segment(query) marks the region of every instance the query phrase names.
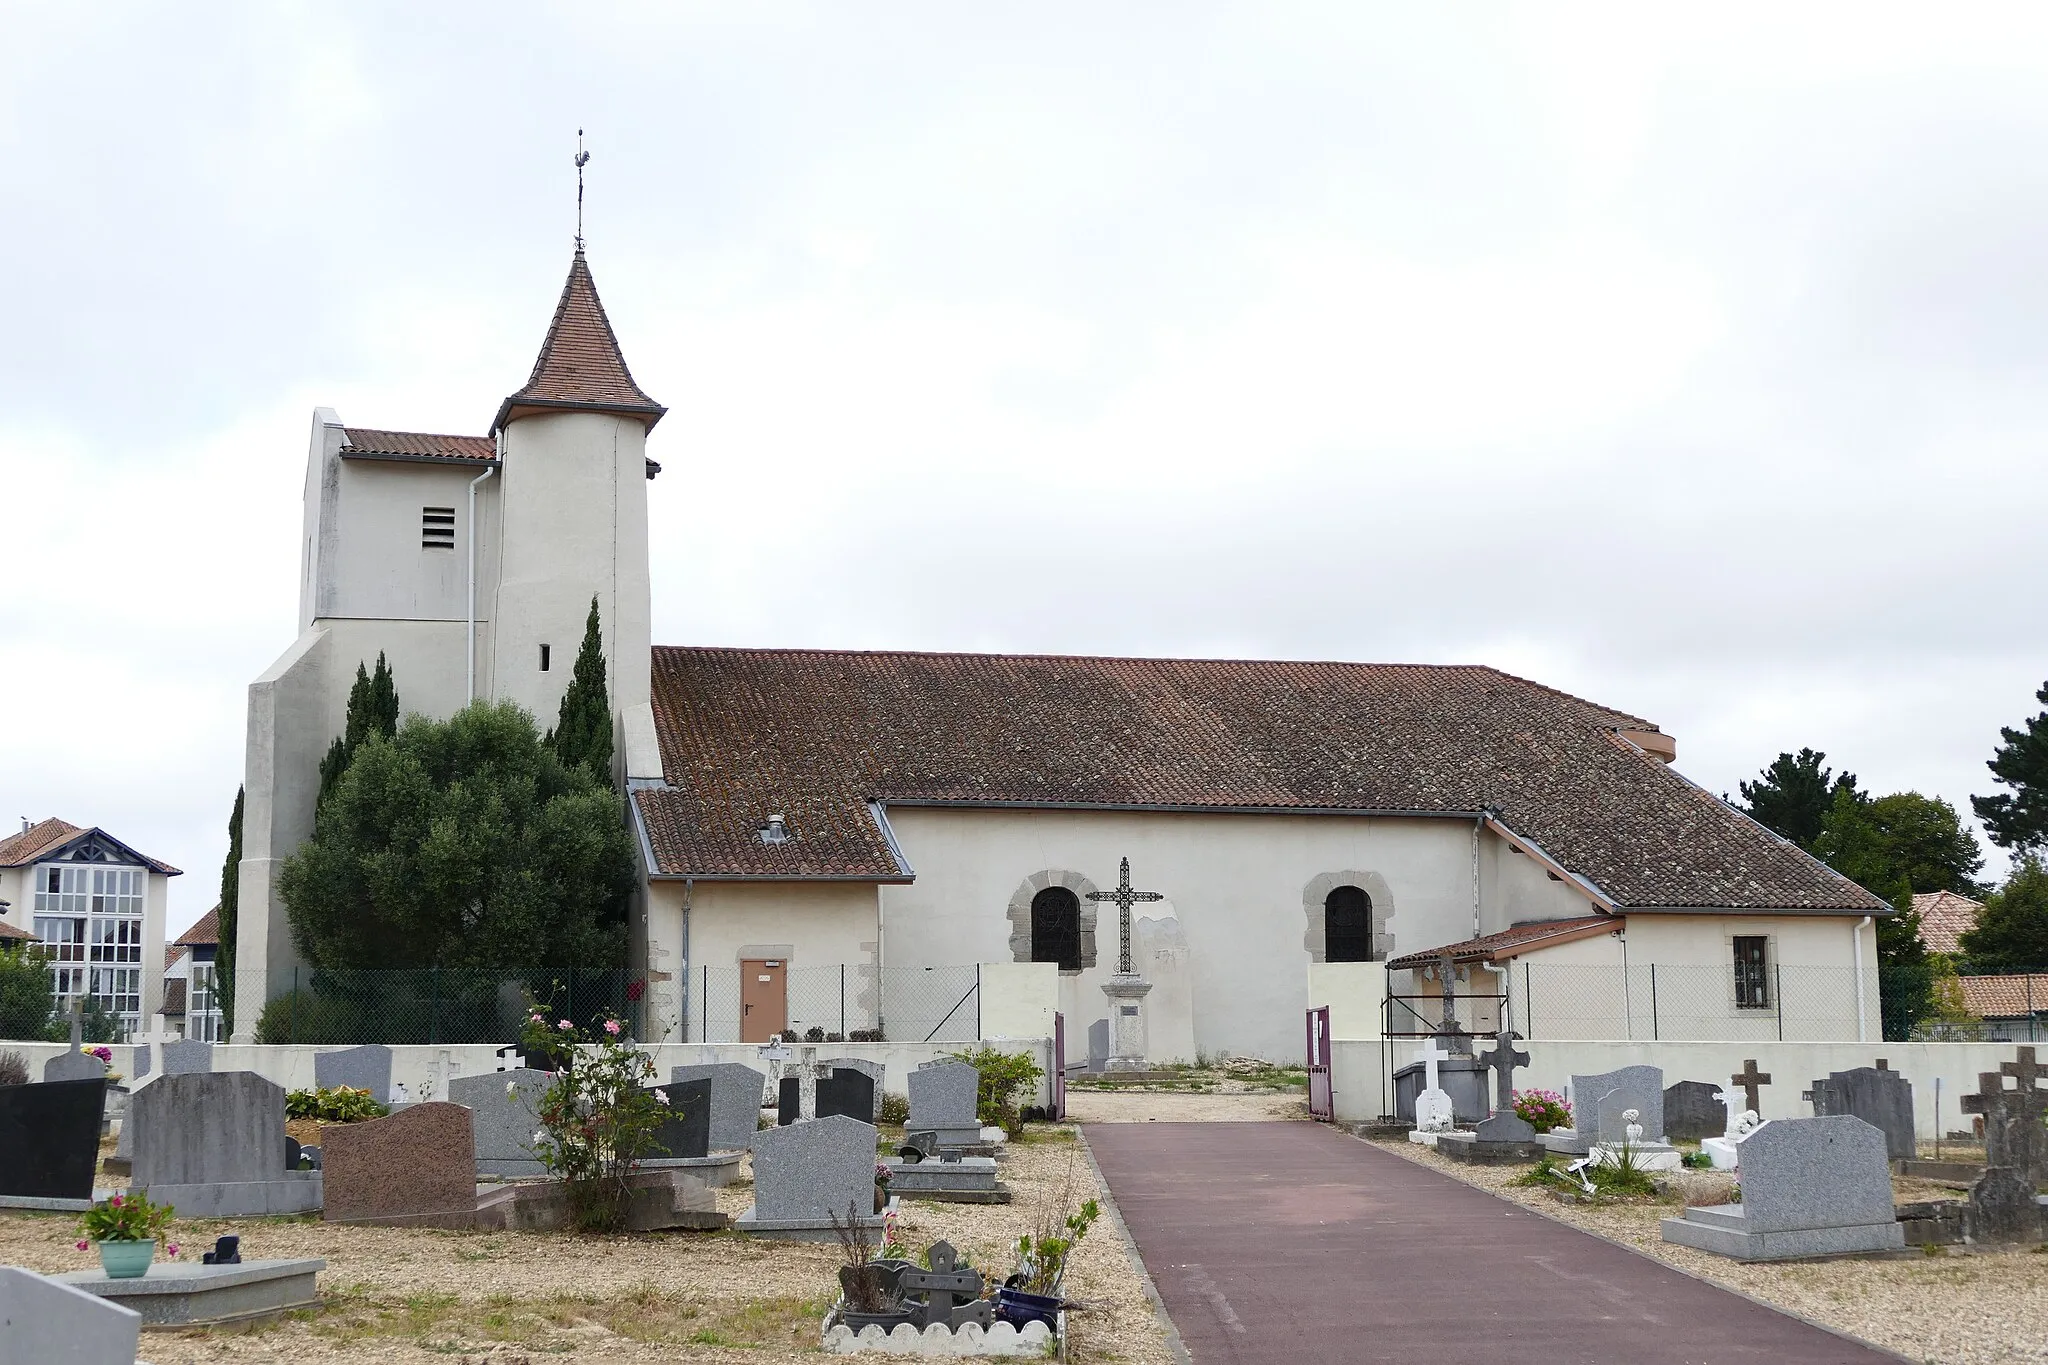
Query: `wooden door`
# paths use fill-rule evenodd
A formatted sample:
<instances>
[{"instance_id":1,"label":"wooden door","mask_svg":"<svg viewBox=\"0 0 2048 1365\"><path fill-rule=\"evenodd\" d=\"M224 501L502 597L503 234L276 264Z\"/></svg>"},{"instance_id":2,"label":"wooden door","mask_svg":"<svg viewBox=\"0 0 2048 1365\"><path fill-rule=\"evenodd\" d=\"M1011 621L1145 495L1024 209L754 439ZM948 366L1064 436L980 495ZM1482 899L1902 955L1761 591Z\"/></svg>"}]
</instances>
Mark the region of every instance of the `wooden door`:
<instances>
[{"instance_id":1,"label":"wooden door","mask_svg":"<svg viewBox=\"0 0 2048 1365\"><path fill-rule=\"evenodd\" d=\"M787 1028L787 999L786 962L779 960L743 960L741 964L741 1006L740 1041L744 1043L765 1043Z\"/></svg>"}]
</instances>

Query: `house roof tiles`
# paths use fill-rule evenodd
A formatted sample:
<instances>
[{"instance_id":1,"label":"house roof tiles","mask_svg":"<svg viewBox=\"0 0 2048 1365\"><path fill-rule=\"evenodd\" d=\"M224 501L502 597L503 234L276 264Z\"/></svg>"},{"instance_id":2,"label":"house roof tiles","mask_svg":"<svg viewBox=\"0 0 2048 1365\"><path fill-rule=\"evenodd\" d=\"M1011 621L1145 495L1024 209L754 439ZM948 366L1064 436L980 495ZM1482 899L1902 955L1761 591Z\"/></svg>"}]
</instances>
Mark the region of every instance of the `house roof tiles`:
<instances>
[{"instance_id":1,"label":"house roof tiles","mask_svg":"<svg viewBox=\"0 0 2048 1365\"><path fill-rule=\"evenodd\" d=\"M1965 1007L1972 1013L1984 1018L2008 1018L2025 1017L2034 1012L2048 1012L2048 974L2017 974L2009 975L1958 976Z\"/></svg>"},{"instance_id":2,"label":"house roof tiles","mask_svg":"<svg viewBox=\"0 0 2048 1365\"><path fill-rule=\"evenodd\" d=\"M522 409L541 408L591 409L643 416L649 429L667 411L635 383L598 295L584 252L577 248L558 305L527 385L504 400L492 425L498 429Z\"/></svg>"},{"instance_id":3,"label":"house roof tiles","mask_svg":"<svg viewBox=\"0 0 2048 1365\"><path fill-rule=\"evenodd\" d=\"M176 940L174 946L218 945L219 940L218 924L220 907L218 904L202 916Z\"/></svg>"},{"instance_id":4,"label":"house roof tiles","mask_svg":"<svg viewBox=\"0 0 2048 1365\"><path fill-rule=\"evenodd\" d=\"M181 870L159 860L147 856L96 828L82 828L53 817L0 841L0 867L26 866L56 854L72 843L88 835L96 835L130 855L152 870L168 876L182 875Z\"/></svg>"},{"instance_id":5,"label":"house roof tiles","mask_svg":"<svg viewBox=\"0 0 2048 1365\"><path fill-rule=\"evenodd\" d=\"M1444 946L1403 955L1388 962L1389 969L1406 969L1425 966L1438 961L1448 952L1455 963L1490 962L1511 958L1555 943L1620 930L1626 917L1601 914L1550 921L1538 921L1515 925L1505 930Z\"/></svg>"},{"instance_id":6,"label":"house roof tiles","mask_svg":"<svg viewBox=\"0 0 2048 1365\"><path fill-rule=\"evenodd\" d=\"M1982 903L1953 892L1941 891L1913 895L1912 908L1920 916L1920 938L1928 951L1952 954L1959 952L1959 936L1975 927L1977 917L1983 908Z\"/></svg>"},{"instance_id":7,"label":"house roof tiles","mask_svg":"<svg viewBox=\"0 0 2048 1365\"><path fill-rule=\"evenodd\" d=\"M38 936L28 930L19 928L0 920L0 942L39 942Z\"/></svg>"},{"instance_id":8,"label":"house roof tiles","mask_svg":"<svg viewBox=\"0 0 2048 1365\"><path fill-rule=\"evenodd\" d=\"M492 437L390 431L350 426L343 429L348 440L339 453L343 458L385 459L482 464L496 459L495 441Z\"/></svg>"},{"instance_id":9,"label":"house roof tiles","mask_svg":"<svg viewBox=\"0 0 2048 1365\"><path fill-rule=\"evenodd\" d=\"M1883 912L1883 903L1617 736L1616 731L1655 732L1648 722L1486 667L659 647L653 653L653 708L667 784L634 791L658 875L903 879L907 876L866 802L1459 816L1487 808L1621 906ZM784 814L790 840L765 844L759 829L770 813Z\"/></svg>"}]
</instances>

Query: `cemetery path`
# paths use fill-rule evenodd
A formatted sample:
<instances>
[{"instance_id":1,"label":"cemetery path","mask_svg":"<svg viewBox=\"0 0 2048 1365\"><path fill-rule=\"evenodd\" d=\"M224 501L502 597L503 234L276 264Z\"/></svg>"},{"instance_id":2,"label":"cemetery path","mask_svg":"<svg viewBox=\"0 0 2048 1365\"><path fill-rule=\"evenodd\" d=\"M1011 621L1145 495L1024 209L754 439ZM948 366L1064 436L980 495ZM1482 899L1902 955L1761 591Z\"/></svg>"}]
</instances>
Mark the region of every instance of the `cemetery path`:
<instances>
[{"instance_id":1,"label":"cemetery path","mask_svg":"<svg viewBox=\"0 0 2048 1365\"><path fill-rule=\"evenodd\" d=\"M1225 1361L1316 1365L1321 1362L1452 1360L1467 1365L1626 1361L1631 1365L1693 1365L1796 1361L1806 1365L1874 1365L1902 1358L1841 1337L1320 1125L1151 1123L1088 1125L1084 1132L1127 1227L1196 1365Z\"/></svg>"}]
</instances>

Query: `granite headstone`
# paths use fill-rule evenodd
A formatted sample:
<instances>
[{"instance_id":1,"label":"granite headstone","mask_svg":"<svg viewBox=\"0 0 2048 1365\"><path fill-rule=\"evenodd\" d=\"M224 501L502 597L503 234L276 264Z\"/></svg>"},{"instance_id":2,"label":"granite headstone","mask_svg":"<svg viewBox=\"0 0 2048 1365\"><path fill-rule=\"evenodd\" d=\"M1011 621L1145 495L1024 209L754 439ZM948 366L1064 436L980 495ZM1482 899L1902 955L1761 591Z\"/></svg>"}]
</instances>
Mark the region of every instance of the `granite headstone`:
<instances>
[{"instance_id":1,"label":"granite headstone","mask_svg":"<svg viewBox=\"0 0 2048 1365\"><path fill-rule=\"evenodd\" d=\"M379 1103L390 1103L392 1058L391 1049L382 1045L365 1045L336 1051L317 1053L314 1058L316 1087L325 1089L344 1086L368 1091Z\"/></svg>"},{"instance_id":2,"label":"granite headstone","mask_svg":"<svg viewBox=\"0 0 2048 1365\"><path fill-rule=\"evenodd\" d=\"M162 1044L163 1071L166 1076L208 1073L212 1070L213 1043L201 1040L180 1039Z\"/></svg>"},{"instance_id":3,"label":"granite headstone","mask_svg":"<svg viewBox=\"0 0 2048 1365\"><path fill-rule=\"evenodd\" d=\"M777 1126L787 1126L797 1123L801 1117L801 1079L794 1075L784 1075L778 1081Z\"/></svg>"},{"instance_id":4,"label":"granite headstone","mask_svg":"<svg viewBox=\"0 0 2048 1365\"><path fill-rule=\"evenodd\" d=\"M1663 1092L1663 1111L1665 1134L1668 1140L1698 1142L1708 1137L1723 1135L1727 1126L1726 1107L1715 1097L1722 1092L1719 1087L1706 1082L1680 1081L1666 1087Z\"/></svg>"},{"instance_id":5,"label":"granite headstone","mask_svg":"<svg viewBox=\"0 0 2048 1365\"><path fill-rule=\"evenodd\" d=\"M131 1096L127 1123L134 1128L131 1185L177 1207L182 1217L276 1216L304 1212L321 1206L320 1173L285 1169L285 1091L255 1072L233 1071L161 1076Z\"/></svg>"},{"instance_id":6,"label":"granite headstone","mask_svg":"<svg viewBox=\"0 0 2048 1365\"><path fill-rule=\"evenodd\" d=\"M129 1365L136 1360L141 1324L139 1313L61 1282L15 1266L0 1266L0 1365Z\"/></svg>"},{"instance_id":7,"label":"granite headstone","mask_svg":"<svg viewBox=\"0 0 2048 1365\"><path fill-rule=\"evenodd\" d=\"M755 1205L740 1221L740 1226L798 1224L829 1231L833 1216L845 1221L850 1206L865 1222L873 1210L877 1129L872 1125L842 1114L759 1133L753 1152Z\"/></svg>"},{"instance_id":8,"label":"granite headstone","mask_svg":"<svg viewBox=\"0 0 2048 1365\"><path fill-rule=\"evenodd\" d=\"M471 1109L476 1173L507 1178L544 1175L544 1168L533 1152L533 1136L540 1129L539 1110L541 1099L554 1079L550 1073L521 1068L449 1079L449 1101Z\"/></svg>"},{"instance_id":9,"label":"granite headstone","mask_svg":"<svg viewBox=\"0 0 2048 1365\"><path fill-rule=\"evenodd\" d=\"M469 1108L445 1101L415 1104L384 1118L351 1124L322 1126L326 1221L345 1222L472 1211L476 1205L474 1138Z\"/></svg>"},{"instance_id":10,"label":"granite headstone","mask_svg":"<svg viewBox=\"0 0 2048 1365\"><path fill-rule=\"evenodd\" d=\"M1765 1123L1738 1141L1742 1197L1740 1204L1688 1209L1684 1217L1663 1220L1663 1239L1746 1260L1770 1260L1893 1249L1904 1246L1904 1235L1895 1214L1889 1161L1883 1132L1853 1115L1836 1115Z\"/></svg>"},{"instance_id":11,"label":"granite headstone","mask_svg":"<svg viewBox=\"0 0 2048 1365\"><path fill-rule=\"evenodd\" d=\"M842 1063L835 1062L830 1074L817 1081L815 1106L818 1119L840 1114L872 1124L878 1105L876 1081L864 1071L845 1068Z\"/></svg>"},{"instance_id":12,"label":"granite headstone","mask_svg":"<svg viewBox=\"0 0 2048 1365\"><path fill-rule=\"evenodd\" d=\"M874 1111L868 1115L855 1114L849 1115L871 1122L879 1121L881 1100L883 1095L886 1071L885 1064L864 1058L846 1057L825 1059L824 1064L834 1070L858 1072L871 1080L874 1100Z\"/></svg>"},{"instance_id":13,"label":"granite headstone","mask_svg":"<svg viewBox=\"0 0 2048 1365\"><path fill-rule=\"evenodd\" d=\"M1602 1073L1571 1076L1571 1096L1575 1130L1595 1142L1623 1142L1625 1125L1620 1116L1625 1109L1636 1109L1646 1138L1660 1141L1665 1133L1663 1074L1657 1066L1637 1065Z\"/></svg>"},{"instance_id":14,"label":"granite headstone","mask_svg":"<svg viewBox=\"0 0 2048 1365\"><path fill-rule=\"evenodd\" d=\"M1816 1080L1807 1094L1816 1116L1847 1115L1857 1117L1879 1129L1884 1135L1890 1160L1911 1160L1917 1155L1911 1083L1898 1073L1882 1068L1866 1067L1831 1073L1825 1080Z\"/></svg>"},{"instance_id":15,"label":"granite headstone","mask_svg":"<svg viewBox=\"0 0 2048 1365\"><path fill-rule=\"evenodd\" d=\"M978 1116L980 1074L974 1066L964 1062L949 1060L921 1065L908 1076L909 1116L905 1131L934 1132L941 1148L978 1143L981 1125Z\"/></svg>"},{"instance_id":16,"label":"granite headstone","mask_svg":"<svg viewBox=\"0 0 2048 1365\"><path fill-rule=\"evenodd\" d=\"M652 1161L700 1159L709 1154L711 1080L705 1078L694 1081L672 1082L665 1087L652 1087L648 1093L666 1097L664 1117L651 1136L654 1146L645 1156Z\"/></svg>"},{"instance_id":17,"label":"granite headstone","mask_svg":"<svg viewBox=\"0 0 2048 1365\"><path fill-rule=\"evenodd\" d=\"M101 1079L82 1079L0 1087L0 1161L0 1196L40 1199L88 1200L92 1197L101 1118L108 1085Z\"/></svg>"},{"instance_id":18,"label":"granite headstone","mask_svg":"<svg viewBox=\"0 0 2048 1365\"><path fill-rule=\"evenodd\" d=\"M749 1149L759 1128L766 1077L755 1069L736 1062L675 1067L671 1072L671 1083L681 1083L702 1079L711 1080L710 1125L710 1145L712 1150L744 1150Z\"/></svg>"}]
</instances>

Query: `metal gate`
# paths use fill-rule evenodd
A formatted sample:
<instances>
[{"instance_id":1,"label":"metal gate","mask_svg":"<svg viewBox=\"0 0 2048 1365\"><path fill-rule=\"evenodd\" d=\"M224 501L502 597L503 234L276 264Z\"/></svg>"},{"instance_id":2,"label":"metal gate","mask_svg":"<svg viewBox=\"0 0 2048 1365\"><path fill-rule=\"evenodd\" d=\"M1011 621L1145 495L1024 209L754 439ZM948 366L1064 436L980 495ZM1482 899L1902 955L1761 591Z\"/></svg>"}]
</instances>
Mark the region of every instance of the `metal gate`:
<instances>
[{"instance_id":1,"label":"metal gate","mask_svg":"<svg viewBox=\"0 0 2048 1365\"><path fill-rule=\"evenodd\" d=\"M1321 1121L1333 1121L1333 1096L1331 1076L1330 1008L1325 1006L1308 1009L1306 1017L1308 1075L1308 1107L1312 1118Z\"/></svg>"},{"instance_id":2,"label":"metal gate","mask_svg":"<svg viewBox=\"0 0 2048 1365\"><path fill-rule=\"evenodd\" d=\"M1055 1012L1055 1021L1051 1093L1052 1101L1050 1119L1055 1122L1063 1122L1066 1116L1066 1058L1064 1013Z\"/></svg>"}]
</instances>

